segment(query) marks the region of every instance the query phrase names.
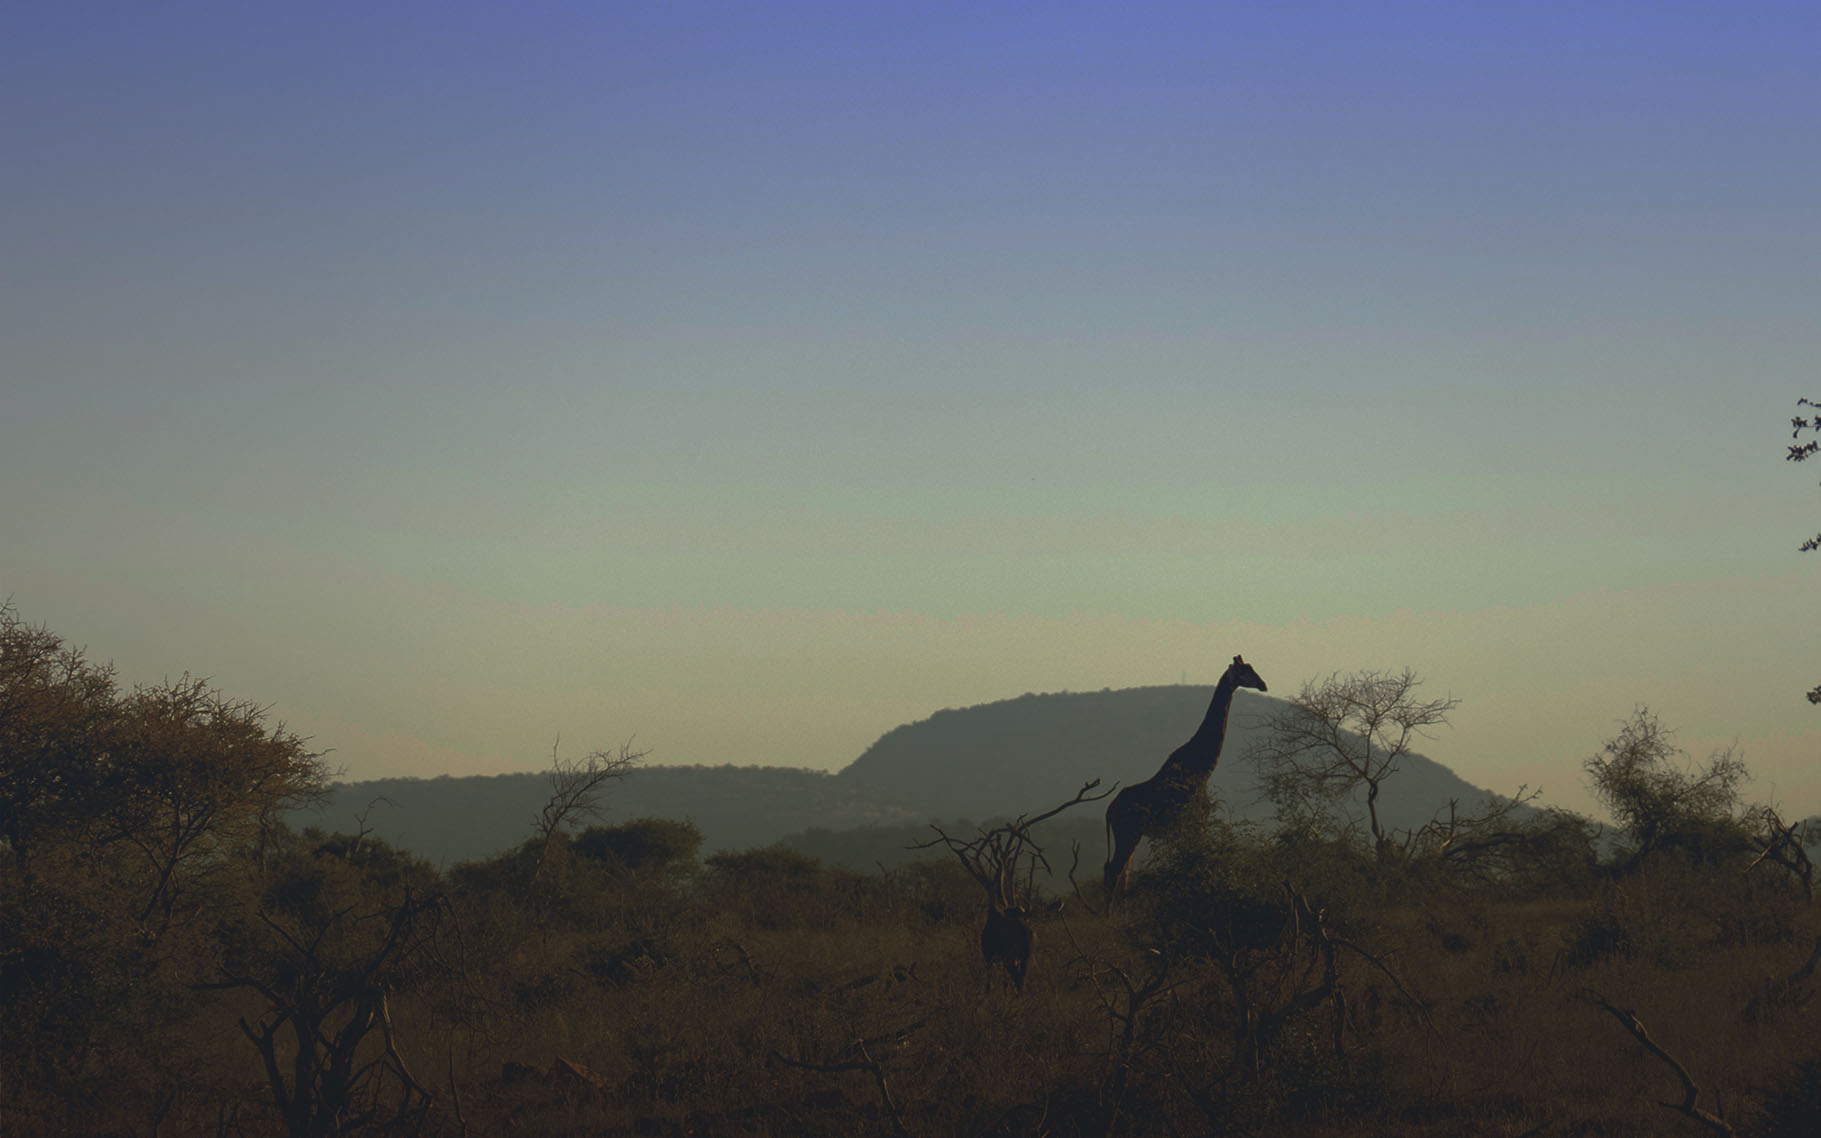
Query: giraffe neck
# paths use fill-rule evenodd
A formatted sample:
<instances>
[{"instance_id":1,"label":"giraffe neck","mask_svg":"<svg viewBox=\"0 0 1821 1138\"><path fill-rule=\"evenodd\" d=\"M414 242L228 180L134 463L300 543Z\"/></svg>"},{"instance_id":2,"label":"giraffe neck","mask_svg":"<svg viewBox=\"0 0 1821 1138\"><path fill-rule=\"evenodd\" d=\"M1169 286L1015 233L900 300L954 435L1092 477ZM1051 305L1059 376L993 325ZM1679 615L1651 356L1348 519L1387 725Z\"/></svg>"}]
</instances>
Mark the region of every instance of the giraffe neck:
<instances>
[{"instance_id":1,"label":"giraffe neck","mask_svg":"<svg viewBox=\"0 0 1821 1138\"><path fill-rule=\"evenodd\" d=\"M1230 711L1237 684L1230 673L1224 675L1217 685L1203 721L1192 737L1171 754L1160 773L1178 777L1193 777L1205 780L1210 776L1221 754Z\"/></svg>"}]
</instances>

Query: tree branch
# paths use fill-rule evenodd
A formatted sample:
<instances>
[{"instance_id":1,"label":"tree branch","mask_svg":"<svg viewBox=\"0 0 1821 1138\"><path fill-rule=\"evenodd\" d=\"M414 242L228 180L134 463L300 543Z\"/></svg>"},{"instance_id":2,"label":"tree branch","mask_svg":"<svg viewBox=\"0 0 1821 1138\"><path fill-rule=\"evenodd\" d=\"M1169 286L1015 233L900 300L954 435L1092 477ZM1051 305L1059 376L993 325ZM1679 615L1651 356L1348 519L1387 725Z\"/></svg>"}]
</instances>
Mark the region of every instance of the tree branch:
<instances>
[{"instance_id":1,"label":"tree branch","mask_svg":"<svg viewBox=\"0 0 1821 1138\"><path fill-rule=\"evenodd\" d=\"M1660 1105L1677 1111L1707 1127L1715 1133L1734 1138L1736 1132L1731 1125L1697 1106L1701 1091L1686 1068L1655 1041L1633 1011L1616 1006L1597 992L1589 989L1583 994L1593 1003L1611 1015L1647 1050L1668 1066L1682 1084L1684 1096L1680 1103L1665 1103Z\"/></svg>"}]
</instances>

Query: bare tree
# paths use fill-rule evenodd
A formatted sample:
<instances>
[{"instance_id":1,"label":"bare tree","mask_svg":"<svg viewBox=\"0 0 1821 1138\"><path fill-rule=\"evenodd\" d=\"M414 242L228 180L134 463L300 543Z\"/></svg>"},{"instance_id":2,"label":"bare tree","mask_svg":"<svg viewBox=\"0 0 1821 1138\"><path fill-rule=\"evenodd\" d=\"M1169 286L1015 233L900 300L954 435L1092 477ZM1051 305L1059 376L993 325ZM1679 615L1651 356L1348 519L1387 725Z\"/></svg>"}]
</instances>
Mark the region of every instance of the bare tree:
<instances>
[{"instance_id":1,"label":"bare tree","mask_svg":"<svg viewBox=\"0 0 1821 1138\"><path fill-rule=\"evenodd\" d=\"M199 989L251 989L264 1003L254 1023L242 1017L238 1025L261 1058L268 1088L291 1138L325 1138L384 1123L421 1126L432 1097L410 1071L397 1046L387 993L424 953L431 928L447 909L440 893L419 894L407 885L400 899L361 915L353 904L304 916L257 911L266 935L255 937L257 965L242 971L229 969L221 980L195 985ZM383 1100L394 1094L398 1097L388 1121Z\"/></svg>"},{"instance_id":2,"label":"bare tree","mask_svg":"<svg viewBox=\"0 0 1821 1138\"><path fill-rule=\"evenodd\" d=\"M1034 939L1027 918L1036 866L1051 870L1043 849L1031 837L1032 828L1076 805L1105 799L1113 790L1092 795L1101 780L1095 779L1084 785L1072 799L1035 816L1022 815L1011 822L980 831L976 838L966 841L951 836L932 822L937 837L909 848L922 850L942 846L951 851L987 894L989 906L987 921L981 935L982 952L988 968L1001 963L1021 990ZM1021 875L1025 878L1022 890L1018 882Z\"/></svg>"},{"instance_id":3,"label":"bare tree","mask_svg":"<svg viewBox=\"0 0 1821 1138\"><path fill-rule=\"evenodd\" d=\"M1077 804L1102 800L1110 795L1112 790L1093 795L1101 780L1096 779L1085 784L1072 799L1035 816L1020 815L1017 819L979 832L975 839L966 841L950 836L939 826L931 824L938 837L908 847L919 850L943 846L955 855L967 871L987 892L989 903L1003 908L1013 905L1019 898L1018 879L1022 873L1027 879L1024 894L1029 892L1029 878L1039 864L1048 872L1049 864L1042 848L1031 838L1031 829Z\"/></svg>"},{"instance_id":4,"label":"bare tree","mask_svg":"<svg viewBox=\"0 0 1821 1138\"><path fill-rule=\"evenodd\" d=\"M1807 852L1805 839L1813 832L1813 820L1786 824L1774 806L1766 805L1752 811L1752 819L1758 826L1762 836L1757 839L1762 848L1744 872L1748 873L1767 862L1782 867L1801 887L1806 899L1813 900L1814 863Z\"/></svg>"},{"instance_id":5,"label":"bare tree","mask_svg":"<svg viewBox=\"0 0 1821 1138\"><path fill-rule=\"evenodd\" d=\"M579 760L564 760L559 753L560 739L552 746L552 766L547 776L551 789L551 794L534 824L539 850L534 880L542 879L556 835L578 820L599 817L603 798L609 785L628 776L645 757L648 752L632 750L630 741L616 752L594 751Z\"/></svg>"},{"instance_id":6,"label":"bare tree","mask_svg":"<svg viewBox=\"0 0 1821 1138\"><path fill-rule=\"evenodd\" d=\"M1370 830L1379 856L1387 855L1391 845L1377 808L1383 784L1400 769L1418 738L1430 737L1429 728L1446 725L1459 700L1447 697L1423 701L1415 694L1422 681L1408 667L1399 673L1372 670L1332 674L1320 682L1308 680L1282 711L1267 717L1265 735L1249 749L1248 758L1257 766L1267 797L1280 808L1329 803L1347 796L1363 786Z\"/></svg>"}]
</instances>

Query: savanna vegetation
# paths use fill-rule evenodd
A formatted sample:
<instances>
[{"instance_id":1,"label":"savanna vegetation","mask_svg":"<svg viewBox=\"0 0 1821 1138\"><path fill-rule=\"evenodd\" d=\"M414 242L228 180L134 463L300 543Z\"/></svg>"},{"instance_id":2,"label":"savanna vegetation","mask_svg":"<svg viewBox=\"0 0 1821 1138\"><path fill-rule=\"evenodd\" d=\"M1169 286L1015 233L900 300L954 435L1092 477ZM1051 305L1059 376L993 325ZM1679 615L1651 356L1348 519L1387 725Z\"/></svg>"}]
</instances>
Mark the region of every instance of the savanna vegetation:
<instances>
[{"instance_id":1,"label":"savanna vegetation","mask_svg":"<svg viewBox=\"0 0 1821 1138\"><path fill-rule=\"evenodd\" d=\"M1038 820L1092 815L1104 788L1064 786L1022 818L924 832L926 860L861 874L782 846L707 853L691 824L656 818L603 826L597 811L638 757L624 750L555 761L548 807L502 855L441 870L366 833L294 831L284 813L323 789L330 773L308 743L197 679L123 691L112 672L0 609L0 1125L10 1135L1105 1135L1235 1134L1588 1135L1821 1133L1821 1046L1816 1016L1821 929L1803 828L1743 799L1744 766L1727 753L1691 764L1647 710L1589 749L1588 774L1616 823L1604 837L1589 820L1530 802L1459 803L1426 826L1400 832L1353 825L1331 804L1356 774L1397 786L1383 752L1281 748L1270 758L1285 805L1283 824L1237 822L1205 798L1160 839L1116 907L1100 896L1100 849L1046 848ZM1415 700L1416 717L1434 726L1449 708Z\"/></svg>"}]
</instances>

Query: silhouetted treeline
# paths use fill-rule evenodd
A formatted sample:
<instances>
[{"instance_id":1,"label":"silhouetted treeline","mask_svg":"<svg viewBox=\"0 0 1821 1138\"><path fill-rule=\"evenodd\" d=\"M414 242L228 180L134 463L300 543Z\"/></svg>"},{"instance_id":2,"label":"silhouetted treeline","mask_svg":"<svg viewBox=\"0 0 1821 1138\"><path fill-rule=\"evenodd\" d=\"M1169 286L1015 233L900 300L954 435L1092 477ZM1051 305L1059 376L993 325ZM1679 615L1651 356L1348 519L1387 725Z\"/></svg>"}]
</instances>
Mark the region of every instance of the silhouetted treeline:
<instances>
[{"instance_id":1,"label":"silhouetted treeline","mask_svg":"<svg viewBox=\"0 0 1821 1138\"><path fill-rule=\"evenodd\" d=\"M1073 834L1099 829L1098 803L1065 810L1038 832L1000 821L948 825L925 855L862 870L830 864L856 835L806 833L786 844L712 850L691 821L653 816L535 830L533 809L501 853L440 868L366 830L293 829L282 820L325 776L301 742L194 680L122 692L108 671L2 610L0 651L0 1129L10 1135L649 1134L653 1135L1678 1134L1812 1135L1821 1131L1821 1067L1815 1047L1821 927L1802 828L1743 800L1725 755L1691 765L1664 748L1653 719L1635 718L1588 766L1623 825L1607 846L1586 819L1554 810L1459 809L1375 842L1342 815L1308 814L1285 826L1237 817L1201 798L1138 866L1130 894L1110 912L1099 890L1099 848L1085 843L1081 890L1020 872L981 888L996 850L1068 865ZM1030 937L1029 959L989 972L988 905ZM1014 812L1030 816L1069 801L1066 783ZM910 825L890 835L900 851L934 832Z\"/></svg>"}]
</instances>

